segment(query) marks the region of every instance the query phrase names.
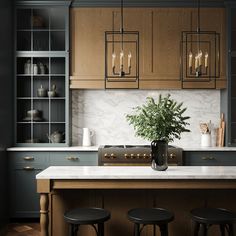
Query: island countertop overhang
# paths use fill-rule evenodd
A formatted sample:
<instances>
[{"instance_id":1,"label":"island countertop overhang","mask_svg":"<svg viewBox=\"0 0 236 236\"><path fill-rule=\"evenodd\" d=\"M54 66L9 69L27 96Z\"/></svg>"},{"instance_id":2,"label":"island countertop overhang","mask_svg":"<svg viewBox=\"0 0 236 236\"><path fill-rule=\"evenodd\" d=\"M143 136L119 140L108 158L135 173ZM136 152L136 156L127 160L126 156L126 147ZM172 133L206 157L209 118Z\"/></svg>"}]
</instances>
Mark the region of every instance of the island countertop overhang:
<instances>
[{"instance_id":1,"label":"island countertop overhang","mask_svg":"<svg viewBox=\"0 0 236 236\"><path fill-rule=\"evenodd\" d=\"M151 168L152 167L142 166L81 166L51 166L43 171L36 175L37 180L43 179L66 180L70 179L71 180L136 180L175 180L179 179L192 180L215 180L219 179L224 180L236 180L236 166L171 166L165 171L156 171Z\"/></svg>"}]
</instances>

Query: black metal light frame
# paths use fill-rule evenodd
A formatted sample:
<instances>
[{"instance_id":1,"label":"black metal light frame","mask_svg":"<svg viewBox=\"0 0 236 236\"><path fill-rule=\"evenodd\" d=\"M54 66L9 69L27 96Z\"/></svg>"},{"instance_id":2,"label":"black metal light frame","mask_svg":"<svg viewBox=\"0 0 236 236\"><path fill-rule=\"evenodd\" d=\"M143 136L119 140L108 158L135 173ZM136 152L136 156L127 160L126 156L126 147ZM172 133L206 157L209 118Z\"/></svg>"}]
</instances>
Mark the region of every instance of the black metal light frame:
<instances>
[{"instance_id":1,"label":"black metal light frame","mask_svg":"<svg viewBox=\"0 0 236 236\"><path fill-rule=\"evenodd\" d=\"M181 37L180 52L180 58L181 56L180 65L180 74L182 82L182 87L184 82L209 82L213 80L216 88L216 78L220 78L220 34L215 31L200 31L200 0L198 0L197 11L198 16L197 29L196 31L182 31ZM200 65L197 70L192 68L193 66L189 67L189 54L188 45L193 45L197 46L199 54L202 44L208 45L209 51L207 52L209 56L208 63L207 67Z\"/></svg>"},{"instance_id":2,"label":"black metal light frame","mask_svg":"<svg viewBox=\"0 0 236 236\"><path fill-rule=\"evenodd\" d=\"M128 81L126 82L137 81L139 78L139 32L137 31L122 31L124 32L116 31L106 31L105 34L105 79L106 81L119 82L123 82ZM108 53L108 48L110 44L113 48L112 44L121 43L125 44L127 43L131 44L135 44L135 71L134 75L132 75L130 70L130 68L128 72L121 71L124 73L120 73L112 69L112 74L109 74L108 65L109 56ZM129 40L131 39L126 40L124 37L127 35L132 35L137 39L135 40ZM117 40L113 40L113 35L121 35L119 36L123 38L123 41ZM108 38L112 38L111 40Z\"/></svg>"},{"instance_id":3,"label":"black metal light frame","mask_svg":"<svg viewBox=\"0 0 236 236\"><path fill-rule=\"evenodd\" d=\"M123 25L123 0L121 0L120 10L121 16L120 15L121 22L120 27L120 31L115 31L114 28L114 16L113 14L112 31L106 31L105 34L105 88L107 88L107 82L135 82L139 88L139 32L137 31L125 31ZM127 44L133 44L134 48L133 53L135 50L135 63L131 63L135 65L135 68L133 68L130 63L130 65L126 71L123 64L121 64L119 70L117 70L115 66L108 68L109 62L110 57L111 58L112 54L115 53L114 46L115 44L119 44L121 49L121 52L124 52L124 45ZM112 49L112 53L110 56L109 54L109 50L110 46ZM121 60L124 60L124 56L123 59Z\"/></svg>"},{"instance_id":4,"label":"black metal light frame","mask_svg":"<svg viewBox=\"0 0 236 236\"><path fill-rule=\"evenodd\" d=\"M183 81L199 81L200 79L204 79L204 81L209 81L220 77L220 34L215 31L202 31L198 32L190 31L184 31L182 32L181 41L181 77ZM212 69L211 64L213 63L209 63L207 71L210 73L205 73L207 72L202 70L202 72L199 76L195 76L197 75L191 71L188 74L188 57L189 59L188 50L188 44L208 44L209 46L209 55L216 55L212 58L213 57L210 58L214 60L213 64L214 66ZM201 40L197 41L191 40L192 36L196 36L197 35L207 35L213 38L215 42L213 42L206 40ZM212 53L211 48L213 48L214 53L213 51ZM212 47L212 43L214 44L213 47ZM184 54L185 52L185 57L183 56Z\"/></svg>"}]
</instances>

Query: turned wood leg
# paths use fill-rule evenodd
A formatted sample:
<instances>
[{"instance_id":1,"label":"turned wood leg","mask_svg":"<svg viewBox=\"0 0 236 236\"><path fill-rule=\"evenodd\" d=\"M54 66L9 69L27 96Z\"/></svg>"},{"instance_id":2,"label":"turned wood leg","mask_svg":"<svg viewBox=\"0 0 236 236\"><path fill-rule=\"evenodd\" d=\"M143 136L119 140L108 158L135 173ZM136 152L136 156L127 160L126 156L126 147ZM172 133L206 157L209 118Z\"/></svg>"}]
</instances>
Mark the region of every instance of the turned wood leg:
<instances>
[{"instance_id":1,"label":"turned wood leg","mask_svg":"<svg viewBox=\"0 0 236 236\"><path fill-rule=\"evenodd\" d=\"M44 193L41 193L40 196L40 225L41 229L40 236L49 236L49 232L48 228L49 224L49 220L48 211L49 213L48 206L48 194Z\"/></svg>"}]
</instances>

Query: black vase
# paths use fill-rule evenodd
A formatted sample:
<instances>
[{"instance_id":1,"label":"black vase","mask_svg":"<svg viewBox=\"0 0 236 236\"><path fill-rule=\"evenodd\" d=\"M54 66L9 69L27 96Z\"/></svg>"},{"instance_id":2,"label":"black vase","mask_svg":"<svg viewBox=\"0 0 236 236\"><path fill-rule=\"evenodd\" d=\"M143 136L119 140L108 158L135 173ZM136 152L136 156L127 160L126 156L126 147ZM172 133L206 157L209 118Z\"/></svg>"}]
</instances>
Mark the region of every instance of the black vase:
<instances>
[{"instance_id":1,"label":"black vase","mask_svg":"<svg viewBox=\"0 0 236 236\"><path fill-rule=\"evenodd\" d=\"M151 142L151 150L152 160L151 167L155 170L159 171L163 171L167 169L168 167L167 161L168 153L168 145L166 141L155 140Z\"/></svg>"}]
</instances>

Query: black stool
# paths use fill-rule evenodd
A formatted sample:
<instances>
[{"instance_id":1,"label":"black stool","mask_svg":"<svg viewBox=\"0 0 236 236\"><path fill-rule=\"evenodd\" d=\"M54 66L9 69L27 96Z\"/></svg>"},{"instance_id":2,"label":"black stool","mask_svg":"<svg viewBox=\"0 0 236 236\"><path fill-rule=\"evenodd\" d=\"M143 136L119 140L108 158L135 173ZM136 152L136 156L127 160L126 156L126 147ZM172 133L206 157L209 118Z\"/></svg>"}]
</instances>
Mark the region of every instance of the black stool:
<instances>
[{"instance_id":1,"label":"black stool","mask_svg":"<svg viewBox=\"0 0 236 236\"><path fill-rule=\"evenodd\" d=\"M236 222L236 214L227 210L218 208L198 208L196 209L191 210L191 217L195 224L194 229L194 236L198 236L198 235L200 227L201 225L203 229L203 235L206 236L209 228L212 225L219 225L221 236L225 236L225 230L227 231L229 236L234 236L233 224Z\"/></svg>"},{"instance_id":2,"label":"black stool","mask_svg":"<svg viewBox=\"0 0 236 236\"><path fill-rule=\"evenodd\" d=\"M134 235L136 236L140 236L141 232L146 225L153 225L153 235L155 235L155 231L156 225L158 225L161 233L161 236L168 236L168 223L174 220L174 215L173 213L161 208L149 208L151 209L145 208L135 208L137 209L132 209L128 211L128 219L134 223ZM140 227L140 224L142 224L142 227Z\"/></svg>"},{"instance_id":3,"label":"black stool","mask_svg":"<svg viewBox=\"0 0 236 236\"><path fill-rule=\"evenodd\" d=\"M70 224L70 236L76 236L80 225L90 225L95 229L97 236L103 236L104 234L104 222L110 219L110 212L100 208L78 208L69 211L64 214L64 218L66 222ZM95 224L97 224L97 229L95 225Z\"/></svg>"}]
</instances>

